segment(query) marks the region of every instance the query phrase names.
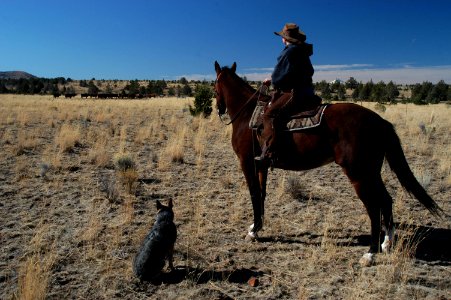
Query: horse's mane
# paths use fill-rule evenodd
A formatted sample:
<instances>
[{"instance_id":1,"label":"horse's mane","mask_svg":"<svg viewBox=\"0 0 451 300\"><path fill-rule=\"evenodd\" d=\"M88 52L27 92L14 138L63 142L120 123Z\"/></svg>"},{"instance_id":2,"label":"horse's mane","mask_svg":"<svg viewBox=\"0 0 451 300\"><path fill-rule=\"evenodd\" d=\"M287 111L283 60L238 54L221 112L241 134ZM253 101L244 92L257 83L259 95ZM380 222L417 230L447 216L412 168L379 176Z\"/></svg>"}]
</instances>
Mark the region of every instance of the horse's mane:
<instances>
[{"instance_id":1,"label":"horse's mane","mask_svg":"<svg viewBox=\"0 0 451 300\"><path fill-rule=\"evenodd\" d=\"M253 93L255 90L252 86L239 76L238 75L237 73L232 71L229 67L225 66L222 69L223 73L225 71L236 79L239 84L239 85L244 87Z\"/></svg>"}]
</instances>

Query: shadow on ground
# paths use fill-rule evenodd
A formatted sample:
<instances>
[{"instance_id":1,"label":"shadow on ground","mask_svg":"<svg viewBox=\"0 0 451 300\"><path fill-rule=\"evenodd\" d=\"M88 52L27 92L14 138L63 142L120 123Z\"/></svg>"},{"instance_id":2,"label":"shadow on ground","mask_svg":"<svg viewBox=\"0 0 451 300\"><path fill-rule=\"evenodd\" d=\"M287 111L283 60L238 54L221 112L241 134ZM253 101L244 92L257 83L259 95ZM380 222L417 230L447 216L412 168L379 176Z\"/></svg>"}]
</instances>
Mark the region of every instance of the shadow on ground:
<instances>
[{"instance_id":1,"label":"shadow on ground","mask_svg":"<svg viewBox=\"0 0 451 300\"><path fill-rule=\"evenodd\" d=\"M243 284L248 282L250 278L255 277L259 277L263 275L263 272L249 269L224 270L220 271L205 270L200 268L178 267L172 271L167 273L163 273L158 277L149 282L156 285L165 284L176 284L181 282L185 280L190 280L198 284L202 284L206 283L210 281L227 281L233 283L239 283Z\"/></svg>"},{"instance_id":2,"label":"shadow on ground","mask_svg":"<svg viewBox=\"0 0 451 300\"><path fill-rule=\"evenodd\" d=\"M406 249L415 249L414 258L429 262L433 262L438 265L451 265L451 230L449 229L401 224L396 224L395 241L402 241L403 245ZM303 234L294 236L293 235L279 236L259 237L258 241L264 243L304 244L307 245L320 246L323 235L317 235L310 233ZM350 236L337 236L335 243L337 246L348 247L369 247L371 239L369 234ZM380 239L383 240L383 235ZM334 242L333 240L328 242Z\"/></svg>"},{"instance_id":3,"label":"shadow on ground","mask_svg":"<svg viewBox=\"0 0 451 300\"><path fill-rule=\"evenodd\" d=\"M434 262L439 265L451 265L451 229L437 228L425 226L419 226L400 224L396 227L402 231L413 232L409 240L404 242L414 245L416 244L415 258L429 262Z\"/></svg>"}]
</instances>

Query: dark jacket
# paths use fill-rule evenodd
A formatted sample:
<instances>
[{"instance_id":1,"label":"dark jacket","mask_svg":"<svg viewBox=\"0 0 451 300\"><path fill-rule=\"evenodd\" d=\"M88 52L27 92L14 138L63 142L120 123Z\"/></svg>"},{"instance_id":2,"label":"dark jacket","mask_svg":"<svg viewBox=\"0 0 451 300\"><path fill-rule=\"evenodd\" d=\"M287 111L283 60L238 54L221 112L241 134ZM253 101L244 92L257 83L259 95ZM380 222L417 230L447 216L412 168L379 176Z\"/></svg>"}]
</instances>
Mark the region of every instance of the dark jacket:
<instances>
[{"instance_id":1,"label":"dark jacket","mask_svg":"<svg viewBox=\"0 0 451 300\"><path fill-rule=\"evenodd\" d=\"M312 88L312 77L314 73L314 70L309 57L313 52L313 48L311 44L304 43L299 45L295 44L289 44L281 53L277 60L277 63L272 74L272 83L275 89L285 91L293 89L298 90L308 89Z\"/></svg>"}]
</instances>

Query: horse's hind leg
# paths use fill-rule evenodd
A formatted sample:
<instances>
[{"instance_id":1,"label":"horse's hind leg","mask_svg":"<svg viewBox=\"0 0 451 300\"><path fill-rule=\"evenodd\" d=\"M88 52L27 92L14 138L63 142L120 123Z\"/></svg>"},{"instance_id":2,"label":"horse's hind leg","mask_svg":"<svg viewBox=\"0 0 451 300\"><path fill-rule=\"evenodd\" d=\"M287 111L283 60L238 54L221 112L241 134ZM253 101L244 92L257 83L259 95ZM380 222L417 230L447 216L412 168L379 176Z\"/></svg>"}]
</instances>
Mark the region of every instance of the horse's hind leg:
<instances>
[{"instance_id":1,"label":"horse's hind leg","mask_svg":"<svg viewBox=\"0 0 451 300\"><path fill-rule=\"evenodd\" d=\"M387 249L392 242L393 229L392 206L392 200L385 187L379 174L371 177L367 175L360 179L351 179L352 184L353 184L357 194L364 204L370 219L371 225L371 240L369 252L362 257L361 263L365 265L371 265L373 262L375 253L379 252L380 248L381 218L383 215L384 223L384 227L386 227L386 236L382 247Z\"/></svg>"},{"instance_id":2,"label":"horse's hind leg","mask_svg":"<svg viewBox=\"0 0 451 300\"><path fill-rule=\"evenodd\" d=\"M383 228L385 232L385 236L384 241L381 246L381 248L384 253L388 253L393 243L395 229L394 226L392 210L392 199L387 190L381 179L380 183L381 185L381 191L383 192L382 201L381 205L382 205L383 224Z\"/></svg>"}]
</instances>

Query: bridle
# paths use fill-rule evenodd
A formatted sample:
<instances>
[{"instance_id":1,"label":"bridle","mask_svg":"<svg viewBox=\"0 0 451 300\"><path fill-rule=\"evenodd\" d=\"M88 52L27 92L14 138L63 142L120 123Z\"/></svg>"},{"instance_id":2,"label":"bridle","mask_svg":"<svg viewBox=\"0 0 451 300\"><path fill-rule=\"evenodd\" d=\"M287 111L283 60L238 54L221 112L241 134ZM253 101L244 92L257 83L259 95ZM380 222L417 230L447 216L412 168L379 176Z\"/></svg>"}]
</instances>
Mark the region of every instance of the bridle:
<instances>
[{"instance_id":1,"label":"bridle","mask_svg":"<svg viewBox=\"0 0 451 300\"><path fill-rule=\"evenodd\" d=\"M267 87L263 85L255 91L245 103L241 108L231 119L228 123L225 123L225 125L229 125L233 123L240 115L258 92L259 94L259 98L263 92L262 90L264 86L265 88ZM216 84L219 80L223 72L222 70L217 76L216 80L215 81L215 91L217 95L219 94L217 90L216 89ZM218 114L222 123L224 123L223 118L222 120L222 115L218 113ZM226 111L227 113L227 109L226 107Z\"/></svg>"}]
</instances>

